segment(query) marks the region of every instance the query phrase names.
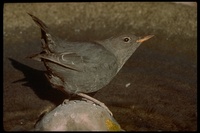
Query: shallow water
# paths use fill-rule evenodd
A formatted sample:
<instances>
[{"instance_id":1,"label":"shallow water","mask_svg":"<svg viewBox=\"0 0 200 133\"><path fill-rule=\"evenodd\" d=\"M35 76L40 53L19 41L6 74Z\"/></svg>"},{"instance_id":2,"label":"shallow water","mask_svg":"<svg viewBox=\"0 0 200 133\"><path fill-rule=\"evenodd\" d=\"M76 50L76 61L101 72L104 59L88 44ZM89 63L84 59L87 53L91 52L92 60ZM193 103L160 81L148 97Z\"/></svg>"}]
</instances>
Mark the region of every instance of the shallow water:
<instances>
[{"instance_id":1,"label":"shallow water","mask_svg":"<svg viewBox=\"0 0 200 133\"><path fill-rule=\"evenodd\" d=\"M87 21L83 19L80 21L69 21L72 23L65 23L59 26L52 26L52 30L60 37L66 37L70 40L76 40L83 41L88 40L103 39L122 32L133 32L139 36L153 34L156 36L141 45L126 63L110 84L98 91L94 97L103 102L108 106L113 113L115 118L124 130L129 131L170 131L174 130L179 131L197 130L197 42L195 25L189 26L181 25L181 20L178 18L173 18L180 24L176 30L172 20L168 27L161 24L164 19L161 12L153 15L161 18L148 18L148 15L140 17L135 14L135 18L143 21L135 26L131 24L132 18L121 16L117 19L112 18L102 10L104 13L97 14L105 19L100 19L106 22L97 21L96 24L90 24L89 20L88 25L83 27ZM32 22L30 28L22 28L18 27L12 28L5 27L4 31L3 62L4 71L3 76L4 91L3 92L3 105L4 117L3 122L5 130L28 130L32 129L35 123L43 112L50 110L62 102L65 97L62 93L50 87L44 75L45 68L41 62L37 62L24 57L40 52L41 49L39 28ZM139 10L144 11L143 8L148 8L152 7L150 14L154 11L153 8L162 9L165 5L159 3L157 7L153 7L151 3L139 4L139 6L131 5ZM170 9L179 10L184 10L188 12L188 7L180 6L176 6L172 4L166 4ZM181 19L193 22L196 19L191 14ZM151 20L149 24L143 19ZM129 18L128 24L124 23L128 21L124 18ZM11 8L6 8L8 13ZM31 18L25 17L27 21ZM129 7L129 10L136 10ZM126 84L131 84L127 88ZM62 31L59 29L67 29ZM167 21L162 23L167 24ZM45 22L45 19L41 19ZM117 22L114 20L120 20Z\"/></svg>"}]
</instances>

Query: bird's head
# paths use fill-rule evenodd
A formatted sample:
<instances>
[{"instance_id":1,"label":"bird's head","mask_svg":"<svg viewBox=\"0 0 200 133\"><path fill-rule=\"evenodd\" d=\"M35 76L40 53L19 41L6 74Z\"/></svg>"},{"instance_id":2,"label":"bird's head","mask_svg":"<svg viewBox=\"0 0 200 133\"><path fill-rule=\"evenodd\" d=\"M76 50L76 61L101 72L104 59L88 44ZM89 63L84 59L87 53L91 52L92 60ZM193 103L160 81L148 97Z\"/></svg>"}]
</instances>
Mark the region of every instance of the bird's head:
<instances>
[{"instance_id":1,"label":"bird's head","mask_svg":"<svg viewBox=\"0 0 200 133\"><path fill-rule=\"evenodd\" d=\"M149 35L142 38L136 36L132 34L124 34L122 35L121 35L109 38L105 40L99 42L105 47L105 48L113 53L116 57L118 61L118 72L121 68L129 58L135 51L140 45L143 42L153 37L155 35Z\"/></svg>"}]
</instances>

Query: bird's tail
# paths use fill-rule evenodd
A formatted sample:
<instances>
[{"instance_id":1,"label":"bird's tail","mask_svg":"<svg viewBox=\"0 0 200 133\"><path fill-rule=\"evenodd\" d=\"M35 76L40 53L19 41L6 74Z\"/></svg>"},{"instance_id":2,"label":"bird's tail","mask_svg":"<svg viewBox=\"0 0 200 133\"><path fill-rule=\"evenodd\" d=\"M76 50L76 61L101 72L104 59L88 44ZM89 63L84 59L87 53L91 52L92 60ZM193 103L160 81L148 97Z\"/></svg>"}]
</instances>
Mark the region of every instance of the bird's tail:
<instances>
[{"instance_id":1,"label":"bird's tail","mask_svg":"<svg viewBox=\"0 0 200 133\"><path fill-rule=\"evenodd\" d=\"M41 31L41 40L42 46L44 51L48 53L51 52L53 52L56 45L55 40L57 39L50 33L49 29L44 22L40 20L40 19L29 13L28 13L32 18L35 23L40 27Z\"/></svg>"},{"instance_id":2,"label":"bird's tail","mask_svg":"<svg viewBox=\"0 0 200 133\"><path fill-rule=\"evenodd\" d=\"M29 13L28 13L32 18L36 24L40 27L42 31L48 33L48 31L49 33L48 28L45 23L35 16Z\"/></svg>"}]
</instances>

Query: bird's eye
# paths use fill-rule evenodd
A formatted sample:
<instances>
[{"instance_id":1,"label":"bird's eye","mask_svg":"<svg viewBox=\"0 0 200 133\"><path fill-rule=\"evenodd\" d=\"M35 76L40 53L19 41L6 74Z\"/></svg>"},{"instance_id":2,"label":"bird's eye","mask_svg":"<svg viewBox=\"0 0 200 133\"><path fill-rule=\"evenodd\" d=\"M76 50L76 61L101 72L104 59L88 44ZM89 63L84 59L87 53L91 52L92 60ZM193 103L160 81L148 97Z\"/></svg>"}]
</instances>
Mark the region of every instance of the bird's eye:
<instances>
[{"instance_id":1,"label":"bird's eye","mask_svg":"<svg viewBox=\"0 0 200 133\"><path fill-rule=\"evenodd\" d=\"M131 40L129 37L124 37L123 41L127 43L128 42Z\"/></svg>"}]
</instances>

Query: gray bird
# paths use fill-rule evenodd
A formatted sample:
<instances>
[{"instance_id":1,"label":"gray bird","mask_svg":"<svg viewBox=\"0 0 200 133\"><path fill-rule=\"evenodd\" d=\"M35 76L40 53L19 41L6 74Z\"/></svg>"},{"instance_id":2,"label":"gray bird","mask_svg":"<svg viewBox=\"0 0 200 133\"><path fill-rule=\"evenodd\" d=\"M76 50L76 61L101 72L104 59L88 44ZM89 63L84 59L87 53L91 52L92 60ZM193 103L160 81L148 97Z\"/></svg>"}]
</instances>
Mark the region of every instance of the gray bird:
<instances>
[{"instance_id":1,"label":"gray bird","mask_svg":"<svg viewBox=\"0 0 200 133\"><path fill-rule=\"evenodd\" d=\"M139 38L132 34L126 34L113 37L101 41L85 42L75 42L65 41L58 38L54 36L47 26L41 20L29 13L28 13L32 18L36 24L40 27L41 31L41 40L43 51L40 53L29 57L31 58L43 62L47 70L46 76L50 83L53 87L65 92L69 94L76 94L91 100L97 103L106 108L103 103L85 94L97 91L107 85L119 71L128 59L135 51L139 47L141 43L153 37L153 35L150 35L143 38Z\"/></svg>"}]
</instances>

